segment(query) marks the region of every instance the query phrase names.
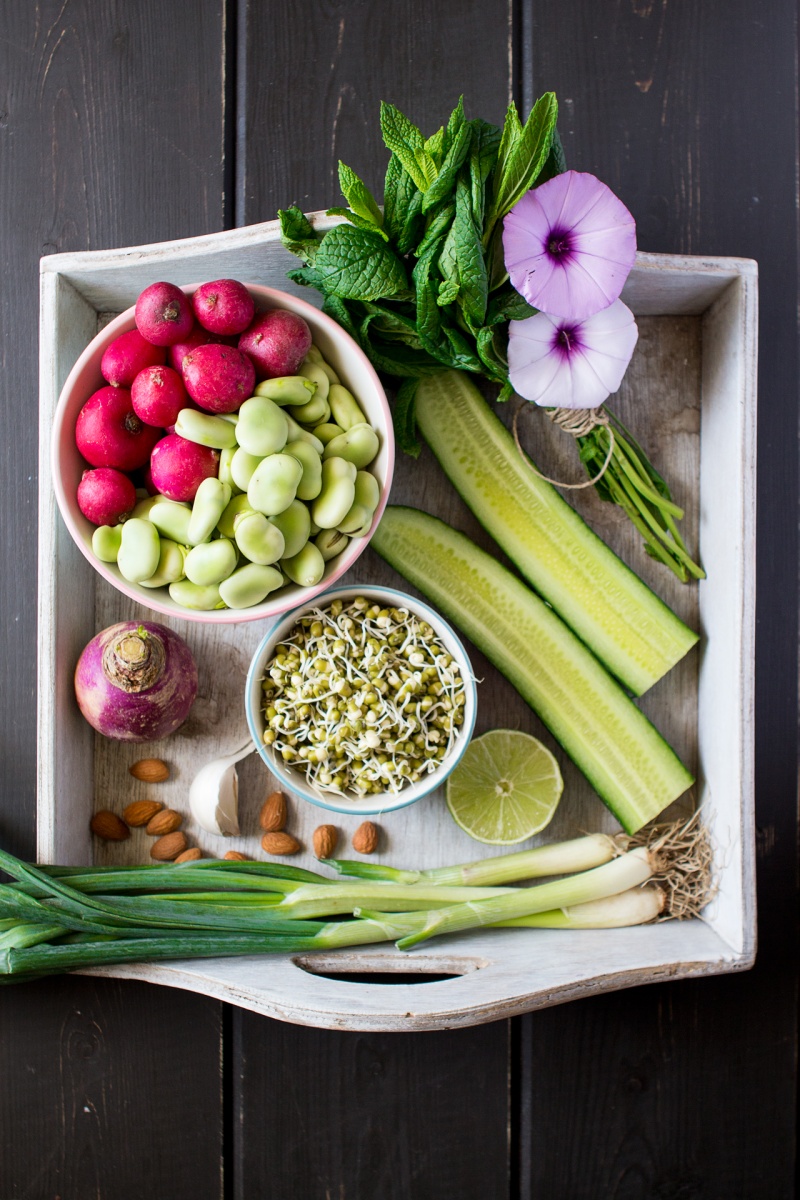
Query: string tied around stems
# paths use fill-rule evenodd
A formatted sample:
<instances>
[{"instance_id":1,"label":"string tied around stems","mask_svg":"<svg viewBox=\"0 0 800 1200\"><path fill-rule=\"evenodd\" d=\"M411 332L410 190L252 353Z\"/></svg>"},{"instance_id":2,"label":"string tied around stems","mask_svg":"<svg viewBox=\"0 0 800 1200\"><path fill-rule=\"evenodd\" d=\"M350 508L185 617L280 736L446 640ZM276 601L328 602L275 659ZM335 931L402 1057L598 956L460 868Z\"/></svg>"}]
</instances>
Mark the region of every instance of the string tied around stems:
<instances>
[{"instance_id":1,"label":"string tied around stems","mask_svg":"<svg viewBox=\"0 0 800 1200\"><path fill-rule=\"evenodd\" d=\"M554 424L577 439L588 436L597 428L601 426L608 429L609 437L609 445L605 459L597 474L580 483L570 483L557 480L542 473L530 459L525 455L520 441L518 428L519 416L523 409L531 407L530 402L522 400L514 412L512 431L517 449L521 457L525 458L531 468L540 478L560 488L572 490L579 490L598 484L605 474L611 462L615 447L615 439L613 430L610 426L608 415L603 408L584 409L556 408L544 409L547 416Z\"/></svg>"}]
</instances>

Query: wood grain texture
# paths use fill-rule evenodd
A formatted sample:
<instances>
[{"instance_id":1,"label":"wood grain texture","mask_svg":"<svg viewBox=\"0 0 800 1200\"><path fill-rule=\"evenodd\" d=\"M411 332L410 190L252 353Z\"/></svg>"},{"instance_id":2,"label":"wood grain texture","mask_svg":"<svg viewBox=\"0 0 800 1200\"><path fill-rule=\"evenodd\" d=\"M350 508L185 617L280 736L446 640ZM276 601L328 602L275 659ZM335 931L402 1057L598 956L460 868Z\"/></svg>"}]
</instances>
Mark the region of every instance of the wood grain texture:
<instances>
[{"instance_id":1,"label":"wood grain texture","mask_svg":"<svg viewBox=\"0 0 800 1200\"><path fill-rule=\"evenodd\" d=\"M40 255L194 234L218 228L223 218L223 12L219 0L165 11L163 5L46 0L5 4L0 15L0 157L0 239L5 277L0 302L1 359L0 398L6 431L0 452L4 546L14 565L0 572L3 666L0 843L9 850L33 858L35 842L36 515L37 269ZM119 1200L142 1196L213 1197L221 1192L220 1004L206 999L118 981L76 979L2 990L0 997L0 1195L17 1198L113 1196Z\"/></svg>"},{"instance_id":2,"label":"wood grain texture","mask_svg":"<svg viewBox=\"0 0 800 1200\"><path fill-rule=\"evenodd\" d=\"M257 1194L263 1200L340 1200L489 1200L506 1196L508 1022L497 1022L481 1029L410 1035L340 1033L296 1028L243 1013L236 1027L237 1073L233 1081L234 1106L242 1123L234 1160L234 1198L246 1200Z\"/></svg>"},{"instance_id":3,"label":"wood grain texture","mask_svg":"<svg viewBox=\"0 0 800 1200\"><path fill-rule=\"evenodd\" d=\"M768 12L752 0L696 5L626 2L597 7L570 0L557 7L533 0L524 4L523 91L528 96L550 87L558 91L568 166L595 172L619 193L637 217L640 249L749 256L759 260L761 298L756 699L756 797L759 834L759 957L752 975L598 1000L522 1019L524 1078L521 1099L521 1194L527 1197L793 1195L795 1101L791 1072L796 1050L797 930L785 916L796 892L797 472L797 288L793 174L797 133L795 94L796 5L780 4ZM564 1047L583 1046L581 1085L576 1084L578 1061ZM548 1121L540 1096L545 1095L564 1122Z\"/></svg>"}]
</instances>

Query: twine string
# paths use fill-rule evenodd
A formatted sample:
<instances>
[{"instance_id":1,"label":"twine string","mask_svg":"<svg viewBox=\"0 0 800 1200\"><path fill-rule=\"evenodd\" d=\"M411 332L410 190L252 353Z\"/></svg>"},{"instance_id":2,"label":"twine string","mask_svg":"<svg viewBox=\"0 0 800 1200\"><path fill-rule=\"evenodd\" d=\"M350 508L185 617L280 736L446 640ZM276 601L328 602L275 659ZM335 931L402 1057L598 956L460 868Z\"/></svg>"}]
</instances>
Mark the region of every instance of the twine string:
<instances>
[{"instance_id":1,"label":"twine string","mask_svg":"<svg viewBox=\"0 0 800 1200\"><path fill-rule=\"evenodd\" d=\"M562 489L578 490L592 486L599 482L610 465L615 446L614 432L610 425L608 415L602 408L586 409L553 408L544 410L551 421L575 438L587 436L597 427L607 427L609 436L609 446L605 461L595 476L580 483L566 483L550 477L541 472L525 453L520 441L518 426L520 413L524 409L534 407L530 402L522 400L515 411L513 419L512 430L516 447L520 455L531 469L542 479Z\"/></svg>"}]
</instances>

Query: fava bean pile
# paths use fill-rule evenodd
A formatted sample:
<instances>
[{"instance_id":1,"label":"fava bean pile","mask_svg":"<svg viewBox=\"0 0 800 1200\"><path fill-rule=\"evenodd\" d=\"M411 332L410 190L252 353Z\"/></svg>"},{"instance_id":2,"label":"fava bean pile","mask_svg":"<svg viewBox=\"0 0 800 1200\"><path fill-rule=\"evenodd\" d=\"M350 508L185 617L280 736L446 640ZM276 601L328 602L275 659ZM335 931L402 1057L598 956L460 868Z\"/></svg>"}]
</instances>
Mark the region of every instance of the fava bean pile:
<instances>
[{"instance_id":1,"label":"fava bean pile","mask_svg":"<svg viewBox=\"0 0 800 1200\"><path fill-rule=\"evenodd\" d=\"M343 551L351 538L367 535L381 494L377 478L367 469L379 451L379 438L354 398L313 344L297 375L267 379L256 386L255 393L235 411L219 415L186 407L179 412L174 431L180 438L219 453L219 474L202 480L191 504L156 495L139 501L128 519L115 526L99 526L93 534L92 549L101 561L116 563L125 580L149 588L167 587L172 600L190 609L247 608L290 581L304 587L320 582L327 562Z\"/></svg>"},{"instance_id":2,"label":"fava bean pile","mask_svg":"<svg viewBox=\"0 0 800 1200\"><path fill-rule=\"evenodd\" d=\"M309 783L323 792L361 796L384 792L395 794L437 768L454 743L464 719L465 691L460 669L428 623L404 608L385 608L360 596L346 604L337 599L325 608L315 608L299 620L267 666L267 676L263 685L264 739L285 762L304 773Z\"/></svg>"}]
</instances>

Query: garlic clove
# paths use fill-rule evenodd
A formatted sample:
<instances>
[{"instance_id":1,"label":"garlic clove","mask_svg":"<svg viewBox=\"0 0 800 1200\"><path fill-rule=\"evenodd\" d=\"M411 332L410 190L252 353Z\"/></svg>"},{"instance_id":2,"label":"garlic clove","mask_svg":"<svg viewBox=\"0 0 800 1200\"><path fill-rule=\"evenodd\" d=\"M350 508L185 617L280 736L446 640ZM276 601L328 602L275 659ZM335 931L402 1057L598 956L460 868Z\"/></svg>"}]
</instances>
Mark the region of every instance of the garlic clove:
<instances>
[{"instance_id":1,"label":"garlic clove","mask_svg":"<svg viewBox=\"0 0 800 1200\"><path fill-rule=\"evenodd\" d=\"M190 809L196 821L207 832L224 836L235 836L239 834L238 811L238 776L235 765L224 761L214 761L201 769L191 784L189 795Z\"/></svg>"}]
</instances>

